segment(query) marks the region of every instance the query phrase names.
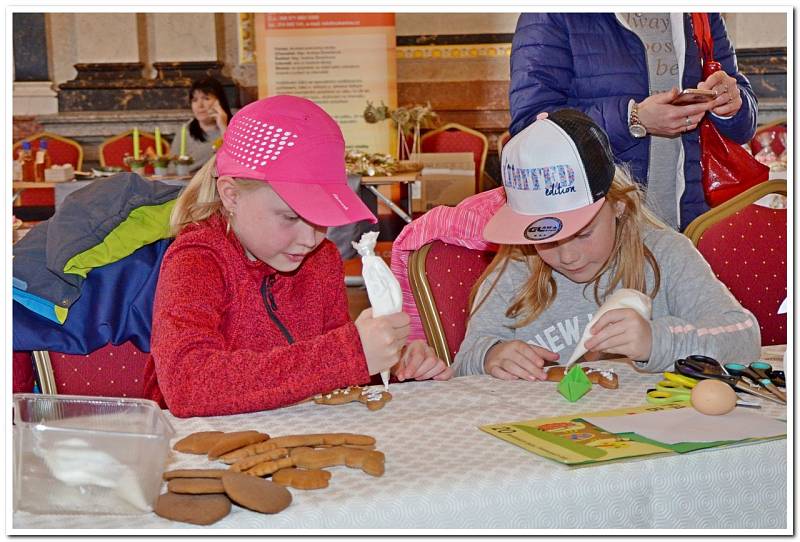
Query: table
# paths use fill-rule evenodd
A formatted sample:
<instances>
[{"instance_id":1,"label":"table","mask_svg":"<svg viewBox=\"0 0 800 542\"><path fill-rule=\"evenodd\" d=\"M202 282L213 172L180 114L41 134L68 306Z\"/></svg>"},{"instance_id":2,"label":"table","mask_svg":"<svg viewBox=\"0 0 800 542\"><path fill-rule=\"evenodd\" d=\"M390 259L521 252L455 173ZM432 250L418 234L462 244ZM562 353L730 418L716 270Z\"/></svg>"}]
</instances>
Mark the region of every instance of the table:
<instances>
[{"instance_id":1,"label":"table","mask_svg":"<svg viewBox=\"0 0 800 542\"><path fill-rule=\"evenodd\" d=\"M419 172L412 172L408 173L400 173L389 176L363 176L361 179L361 192L360 196L367 206L375 213L377 208L377 199L382 202L407 223L412 222L412 192L411 187L407 187L406 194L406 210L404 210L397 205L389 198L380 192L377 188L377 186L412 183L418 180Z\"/></svg>"},{"instance_id":2,"label":"table","mask_svg":"<svg viewBox=\"0 0 800 542\"><path fill-rule=\"evenodd\" d=\"M230 515L209 528L228 529L287 529L623 529L681 529L680 535L691 529L784 529L773 534L787 534L787 440L575 469L549 461L480 431L478 425L644 404L644 391L661 376L641 373L626 363L603 361L591 365L615 369L620 376L620 389L609 390L596 386L578 403L569 403L557 393L555 383L514 381L506 382L487 376L460 377L448 382L418 382L392 385L393 400L380 411L371 412L358 402L334 407L306 403L272 411L225 417L179 419L169 416L177 432L176 440L193 431L257 429L275 436L292 433L357 432L375 435L379 449L386 453L386 474L376 479L356 470L335 466L329 488L307 492L291 490L295 498L290 507L275 516L262 515L234 506ZM187 529L195 526L168 521L153 514L134 516L39 516L19 512L13 515L14 529L117 528ZM167 469L211 467L205 457L173 453ZM785 407L765 401L764 415L784 417Z\"/></svg>"}]
</instances>

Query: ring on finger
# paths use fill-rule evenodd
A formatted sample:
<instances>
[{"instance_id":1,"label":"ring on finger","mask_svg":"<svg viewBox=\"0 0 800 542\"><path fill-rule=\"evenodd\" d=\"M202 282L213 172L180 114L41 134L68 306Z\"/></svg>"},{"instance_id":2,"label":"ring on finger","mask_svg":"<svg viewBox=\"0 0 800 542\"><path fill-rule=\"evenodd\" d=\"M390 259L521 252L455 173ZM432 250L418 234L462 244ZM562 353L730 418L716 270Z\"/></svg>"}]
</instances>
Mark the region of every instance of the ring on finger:
<instances>
[{"instance_id":1,"label":"ring on finger","mask_svg":"<svg viewBox=\"0 0 800 542\"><path fill-rule=\"evenodd\" d=\"M690 116L686 116L685 123L687 129L692 124Z\"/></svg>"}]
</instances>

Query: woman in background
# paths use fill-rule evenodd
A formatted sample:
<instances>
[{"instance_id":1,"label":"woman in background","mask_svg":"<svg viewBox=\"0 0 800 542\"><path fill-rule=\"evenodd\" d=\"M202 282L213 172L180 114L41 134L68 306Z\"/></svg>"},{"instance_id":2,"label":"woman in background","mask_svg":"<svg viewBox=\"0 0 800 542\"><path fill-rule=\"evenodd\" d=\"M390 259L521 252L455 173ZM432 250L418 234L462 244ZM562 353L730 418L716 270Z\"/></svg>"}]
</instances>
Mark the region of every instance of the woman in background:
<instances>
[{"instance_id":1,"label":"woman in background","mask_svg":"<svg viewBox=\"0 0 800 542\"><path fill-rule=\"evenodd\" d=\"M194 82L189 91L189 96L193 119L187 122L186 154L194 159L189 171L196 171L212 156L222 140L232 114L223 88L219 81L211 77L205 77ZM174 151L180 148L180 130L171 143L171 147Z\"/></svg>"}]
</instances>

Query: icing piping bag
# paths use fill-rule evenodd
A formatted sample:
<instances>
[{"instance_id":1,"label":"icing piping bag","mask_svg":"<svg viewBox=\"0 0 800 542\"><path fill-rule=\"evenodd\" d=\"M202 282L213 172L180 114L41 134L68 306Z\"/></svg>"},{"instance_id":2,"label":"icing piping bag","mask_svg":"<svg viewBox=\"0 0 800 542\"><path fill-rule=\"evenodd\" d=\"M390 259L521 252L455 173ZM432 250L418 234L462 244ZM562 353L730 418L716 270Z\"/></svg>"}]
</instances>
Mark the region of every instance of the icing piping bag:
<instances>
[{"instance_id":1,"label":"icing piping bag","mask_svg":"<svg viewBox=\"0 0 800 542\"><path fill-rule=\"evenodd\" d=\"M374 317L378 317L396 313L402 311L402 292L399 283L384 260L374 254L374 249L379 233L378 231L364 233L359 241L351 243L362 258L362 274L370 303L372 307ZM384 385L384 389L388 391L389 369L380 373L381 379Z\"/></svg>"}]
</instances>

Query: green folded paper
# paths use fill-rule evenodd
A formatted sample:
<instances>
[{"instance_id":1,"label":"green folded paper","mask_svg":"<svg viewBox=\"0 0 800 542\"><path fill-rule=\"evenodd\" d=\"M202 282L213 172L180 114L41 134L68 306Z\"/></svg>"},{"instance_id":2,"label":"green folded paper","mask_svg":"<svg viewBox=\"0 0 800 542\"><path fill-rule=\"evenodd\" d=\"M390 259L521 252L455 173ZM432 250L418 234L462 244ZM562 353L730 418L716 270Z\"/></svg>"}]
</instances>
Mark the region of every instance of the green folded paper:
<instances>
[{"instance_id":1,"label":"green folded paper","mask_svg":"<svg viewBox=\"0 0 800 542\"><path fill-rule=\"evenodd\" d=\"M557 389L561 395L571 402L575 402L592 389L592 384L582 369L579 364L575 364L564 376L558 385Z\"/></svg>"}]
</instances>

